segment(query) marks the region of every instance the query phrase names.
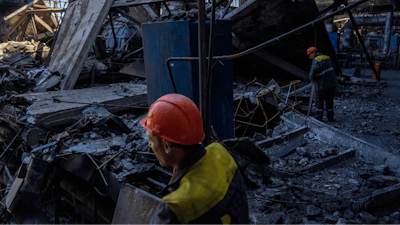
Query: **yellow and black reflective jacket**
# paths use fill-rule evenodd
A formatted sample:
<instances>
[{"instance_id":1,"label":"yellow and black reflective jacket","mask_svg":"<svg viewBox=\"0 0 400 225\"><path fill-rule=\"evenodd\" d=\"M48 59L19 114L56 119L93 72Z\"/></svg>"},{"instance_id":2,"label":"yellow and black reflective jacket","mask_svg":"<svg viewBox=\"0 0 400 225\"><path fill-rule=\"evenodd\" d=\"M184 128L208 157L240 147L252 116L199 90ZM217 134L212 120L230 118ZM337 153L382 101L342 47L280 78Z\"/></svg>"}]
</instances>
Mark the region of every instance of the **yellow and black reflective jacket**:
<instances>
[{"instance_id":1,"label":"yellow and black reflective jacket","mask_svg":"<svg viewBox=\"0 0 400 225\"><path fill-rule=\"evenodd\" d=\"M309 77L313 82L317 91L324 91L331 88L335 87L339 84L338 83L335 73L332 61L329 56L323 55L321 53L317 52L315 57L312 61Z\"/></svg>"},{"instance_id":2,"label":"yellow and black reflective jacket","mask_svg":"<svg viewBox=\"0 0 400 225\"><path fill-rule=\"evenodd\" d=\"M248 207L246 189L242 176L233 158L223 146L217 143L212 143L204 149L200 144L197 150L186 156L171 179L167 187L172 191L163 198L161 203L157 210L156 215L152 218L151 223L160 224L194 223L199 224L209 223L218 224L225 224L236 223L245 224L249 223Z\"/></svg>"}]
</instances>

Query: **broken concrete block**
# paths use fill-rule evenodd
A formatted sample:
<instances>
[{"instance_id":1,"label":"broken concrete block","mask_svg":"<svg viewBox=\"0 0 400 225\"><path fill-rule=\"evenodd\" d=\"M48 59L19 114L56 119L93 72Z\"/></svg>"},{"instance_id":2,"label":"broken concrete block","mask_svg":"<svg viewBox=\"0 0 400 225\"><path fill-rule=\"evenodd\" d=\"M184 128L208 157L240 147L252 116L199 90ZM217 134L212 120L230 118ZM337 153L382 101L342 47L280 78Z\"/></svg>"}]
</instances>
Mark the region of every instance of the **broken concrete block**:
<instances>
[{"instance_id":1,"label":"broken concrete block","mask_svg":"<svg viewBox=\"0 0 400 225\"><path fill-rule=\"evenodd\" d=\"M262 134L258 132L255 132L254 136L253 134L253 138L254 142L260 141L265 139L266 138L265 135Z\"/></svg>"},{"instance_id":2,"label":"broken concrete block","mask_svg":"<svg viewBox=\"0 0 400 225\"><path fill-rule=\"evenodd\" d=\"M335 217L331 215L326 215L324 219L324 223L327 224L333 224L337 222L335 221L337 221Z\"/></svg>"},{"instance_id":3,"label":"broken concrete block","mask_svg":"<svg viewBox=\"0 0 400 225\"><path fill-rule=\"evenodd\" d=\"M75 152L79 153L98 154L106 154L106 152L110 150L110 148L107 144L99 142L95 143L87 144L79 143L78 145L71 147L68 149L64 150L64 153ZM98 141L102 141L104 140L100 140Z\"/></svg>"},{"instance_id":4,"label":"broken concrete block","mask_svg":"<svg viewBox=\"0 0 400 225\"><path fill-rule=\"evenodd\" d=\"M44 92L52 89L59 84L61 80L60 76L51 76L48 80L44 81L44 82L33 89L34 92Z\"/></svg>"},{"instance_id":5,"label":"broken concrete block","mask_svg":"<svg viewBox=\"0 0 400 225\"><path fill-rule=\"evenodd\" d=\"M118 136L112 139L112 145L110 145L114 148L124 148L126 146L125 139L124 141L123 137Z\"/></svg>"},{"instance_id":6,"label":"broken concrete block","mask_svg":"<svg viewBox=\"0 0 400 225\"><path fill-rule=\"evenodd\" d=\"M360 212L358 215L368 224L371 224L375 222L376 221L376 217L375 217L369 213L365 211L362 211L364 212Z\"/></svg>"},{"instance_id":7,"label":"broken concrete block","mask_svg":"<svg viewBox=\"0 0 400 225\"><path fill-rule=\"evenodd\" d=\"M249 180L255 184L259 186L262 186L263 180L263 176L262 171L259 165L252 163L246 168L246 169L244 172L245 177Z\"/></svg>"},{"instance_id":8,"label":"broken concrete block","mask_svg":"<svg viewBox=\"0 0 400 225\"><path fill-rule=\"evenodd\" d=\"M396 211L397 212L394 212L390 215L390 219L395 220L399 220L400 216L400 212Z\"/></svg>"},{"instance_id":9,"label":"broken concrete block","mask_svg":"<svg viewBox=\"0 0 400 225\"><path fill-rule=\"evenodd\" d=\"M308 165L307 164L308 162L308 158L304 158L302 159L297 163L302 166Z\"/></svg>"},{"instance_id":10,"label":"broken concrete block","mask_svg":"<svg viewBox=\"0 0 400 225\"><path fill-rule=\"evenodd\" d=\"M250 213L249 218L251 223L254 224L267 224L268 222L268 216L264 213Z\"/></svg>"},{"instance_id":11,"label":"broken concrete block","mask_svg":"<svg viewBox=\"0 0 400 225\"><path fill-rule=\"evenodd\" d=\"M321 215L322 211L319 207L317 207L314 205L307 205L306 208L306 210L308 218L314 218L320 215Z\"/></svg>"},{"instance_id":12,"label":"broken concrete block","mask_svg":"<svg viewBox=\"0 0 400 225\"><path fill-rule=\"evenodd\" d=\"M339 218L337 222L335 223L338 225L346 225L347 224L347 220L343 218Z\"/></svg>"},{"instance_id":13,"label":"broken concrete block","mask_svg":"<svg viewBox=\"0 0 400 225\"><path fill-rule=\"evenodd\" d=\"M355 153L355 151L354 149L350 149L338 154L340 155L332 156L328 157L322 160L322 162L317 162L309 165L305 168L302 170L310 173L315 172L319 170L321 170L337 164L344 161L345 160L354 157Z\"/></svg>"},{"instance_id":14,"label":"broken concrete block","mask_svg":"<svg viewBox=\"0 0 400 225\"><path fill-rule=\"evenodd\" d=\"M369 183L369 185L367 185L371 188L378 189L393 185L399 183L399 182L396 177L392 176L376 175L378 176L373 176L367 179Z\"/></svg>"},{"instance_id":15,"label":"broken concrete block","mask_svg":"<svg viewBox=\"0 0 400 225\"><path fill-rule=\"evenodd\" d=\"M350 185L354 185L354 186L358 187L362 184L357 180L355 179L349 179L348 181Z\"/></svg>"},{"instance_id":16,"label":"broken concrete block","mask_svg":"<svg viewBox=\"0 0 400 225\"><path fill-rule=\"evenodd\" d=\"M284 142L285 141L289 141L294 139L302 135L307 132L308 129L307 126L303 126L289 132L270 138L260 141L256 142L257 145L263 148L266 148L271 146L274 144L279 144Z\"/></svg>"},{"instance_id":17,"label":"broken concrete block","mask_svg":"<svg viewBox=\"0 0 400 225\"><path fill-rule=\"evenodd\" d=\"M306 140L302 138L291 143L287 146L277 152L276 152L272 155L277 158L279 158L287 156L291 154L295 151L297 147L303 146L307 144L307 140Z\"/></svg>"},{"instance_id":18,"label":"broken concrete block","mask_svg":"<svg viewBox=\"0 0 400 225\"><path fill-rule=\"evenodd\" d=\"M353 219L355 214L354 213L352 210L348 209L344 212L344 218L346 218L348 220Z\"/></svg>"},{"instance_id":19,"label":"broken concrete block","mask_svg":"<svg viewBox=\"0 0 400 225\"><path fill-rule=\"evenodd\" d=\"M310 155L306 148L302 147L297 147L296 149L296 153L301 156L305 157L309 157Z\"/></svg>"},{"instance_id":20,"label":"broken concrete block","mask_svg":"<svg viewBox=\"0 0 400 225\"><path fill-rule=\"evenodd\" d=\"M309 220L309 222L308 220L306 224L321 224L317 222L318 221L313 220Z\"/></svg>"},{"instance_id":21,"label":"broken concrete block","mask_svg":"<svg viewBox=\"0 0 400 225\"><path fill-rule=\"evenodd\" d=\"M40 125L46 128L72 123L81 118L82 112L84 110L88 107L88 104L94 104L98 103L103 104L109 104L103 108L105 108L111 113L115 113L127 109L132 106L147 106L147 87L143 85L127 83L120 83L111 85L84 89L77 89L66 91L58 91L42 93L29 93L16 96L25 99L29 102L33 102L33 104L28 107L27 114L31 116L28 120L29 123ZM121 105L127 106L122 108Z\"/></svg>"},{"instance_id":22,"label":"broken concrete block","mask_svg":"<svg viewBox=\"0 0 400 225\"><path fill-rule=\"evenodd\" d=\"M378 166L374 166L373 169L374 169L376 173L382 174L386 174L390 172L390 170L388 166L386 165L380 165Z\"/></svg>"}]
</instances>

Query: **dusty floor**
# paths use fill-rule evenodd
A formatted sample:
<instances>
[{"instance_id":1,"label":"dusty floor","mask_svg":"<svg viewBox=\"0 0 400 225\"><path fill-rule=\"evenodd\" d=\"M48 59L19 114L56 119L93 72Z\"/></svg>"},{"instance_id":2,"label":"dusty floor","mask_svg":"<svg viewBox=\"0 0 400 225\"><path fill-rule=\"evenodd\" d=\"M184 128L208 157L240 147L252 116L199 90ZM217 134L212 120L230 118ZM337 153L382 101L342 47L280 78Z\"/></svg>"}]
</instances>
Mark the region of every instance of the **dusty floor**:
<instances>
[{"instance_id":1,"label":"dusty floor","mask_svg":"<svg viewBox=\"0 0 400 225\"><path fill-rule=\"evenodd\" d=\"M335 111L336 121L330 124L335 127L343 130L352 135L367 141L383 148L391 152L400 153L400 71L396 70L382 70L381 80L387 82L387 85L367 86L358 85L346 86L340 86L337 89L337 97L335 97ZM372 78L372 72L366 69L365 76L362 72L361 78ZM329 123L325 118L325 122Z\"/></svg>"},{"instance_id":2,"label":"dusty floor","mask_svg":"<svg viewBox=\"0 0 400 225\"><path fill-rule=\"evenodd\" d=\"M280 158L272 158L271 169L287 175L283 176L272 176L271 182L249 191L249 203L251 223L283 223L287 224L296 223L316 224L327 223L347 224L376 223L399 223L400 208L398 204L389 204L379 208L368 208L368 196L376 190L399 183L400 171L391 171L386 165L375 165L366 163L356 157L346 160L334 166L311 173L303 171L307 165L320 162L329 155L336 155L347 150L336 146L332 146L320 140L314 139L313 134L309 132L301 136L309 142L302 147L298 147L294 153L288 156ZM335 104L335 122L330 122L324 117L324 122L342 130L349 134L386 149L391 152L399 155L400 145L399 121L400 91L400 71L392 70L383 70L381 80L387 83L383 85L366 86L358 85L339 86L336 91ZM289 141L282 144L263 149L265 153L270 155L288 145ZM360 78L371 78L372 74L366 71ZM295 128L283 123L283 127ZM274 130L273 136L280 134ZM294 205L288 202L297 202ZM283 129L284 133L289 130Z\"/></svg>"}]
</instances>

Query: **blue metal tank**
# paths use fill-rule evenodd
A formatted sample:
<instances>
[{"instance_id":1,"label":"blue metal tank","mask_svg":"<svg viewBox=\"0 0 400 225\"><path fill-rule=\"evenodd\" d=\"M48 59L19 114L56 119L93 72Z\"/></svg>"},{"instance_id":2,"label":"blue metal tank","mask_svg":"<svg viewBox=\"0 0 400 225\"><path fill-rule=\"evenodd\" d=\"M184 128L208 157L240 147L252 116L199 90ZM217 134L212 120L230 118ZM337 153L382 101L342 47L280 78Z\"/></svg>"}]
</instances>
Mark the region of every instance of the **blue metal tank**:
<instances>
[{"instance_id":1,"label":"blue metal tank","mask_svg":"<svg viewBox=\"0 0 400 225\"><path fill-rule=\"evenodd\" d=\"M145 68L148 89L148 104L150 105L158 98L166 94L174 92L165 61L170 57L191 57L198 56L198 29L197 22L187 21L167 21L165 22L155 22L142 24ZM217 62L212 71L211 104L211 124L218 135L222 139L233 137L233 67L232 60ZM198 61L173 61L170 65L178 93L186 96L190 98L199 106L199 70ZM232 42L230 21L226 20L217 20L215 30L214 55L225 55L232 54ZM210 23L211 22L207 21L207 30L209 31Z\"/></svg>"}]
</instances>

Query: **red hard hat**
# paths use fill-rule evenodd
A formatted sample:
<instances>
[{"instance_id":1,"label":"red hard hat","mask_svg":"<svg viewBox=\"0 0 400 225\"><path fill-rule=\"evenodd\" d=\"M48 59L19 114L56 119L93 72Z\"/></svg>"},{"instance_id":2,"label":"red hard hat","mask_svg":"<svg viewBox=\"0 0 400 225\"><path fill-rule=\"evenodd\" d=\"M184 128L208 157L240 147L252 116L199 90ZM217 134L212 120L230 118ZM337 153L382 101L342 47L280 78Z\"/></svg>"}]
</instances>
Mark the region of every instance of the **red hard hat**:
<instances>
[{"instance_id":1,"label":"red hard hat","mask_svg":"<svg viewBox=\"0 0 400 225\"><path fill-rule=\"evenodd\" d=\"M315 47L312 46L308 48L307 51L307 56L308 56L313 52L319 50Z\"/></svg>"},{"instance_id":2,"label":"red hard hat","mask_svg":"<svg viewBox=\"0 0 400 225\"><path fill-rule=\"evenodd\" d=\"M140 120L140 124L149 132L157 136L174 143L186 145L191 145L200 143L204 139L205 135L203 129L202 119L199 110L192 100L180 94L167 94L156 100L150 107L147 117Z\"/></svg>"}]
</instances>

